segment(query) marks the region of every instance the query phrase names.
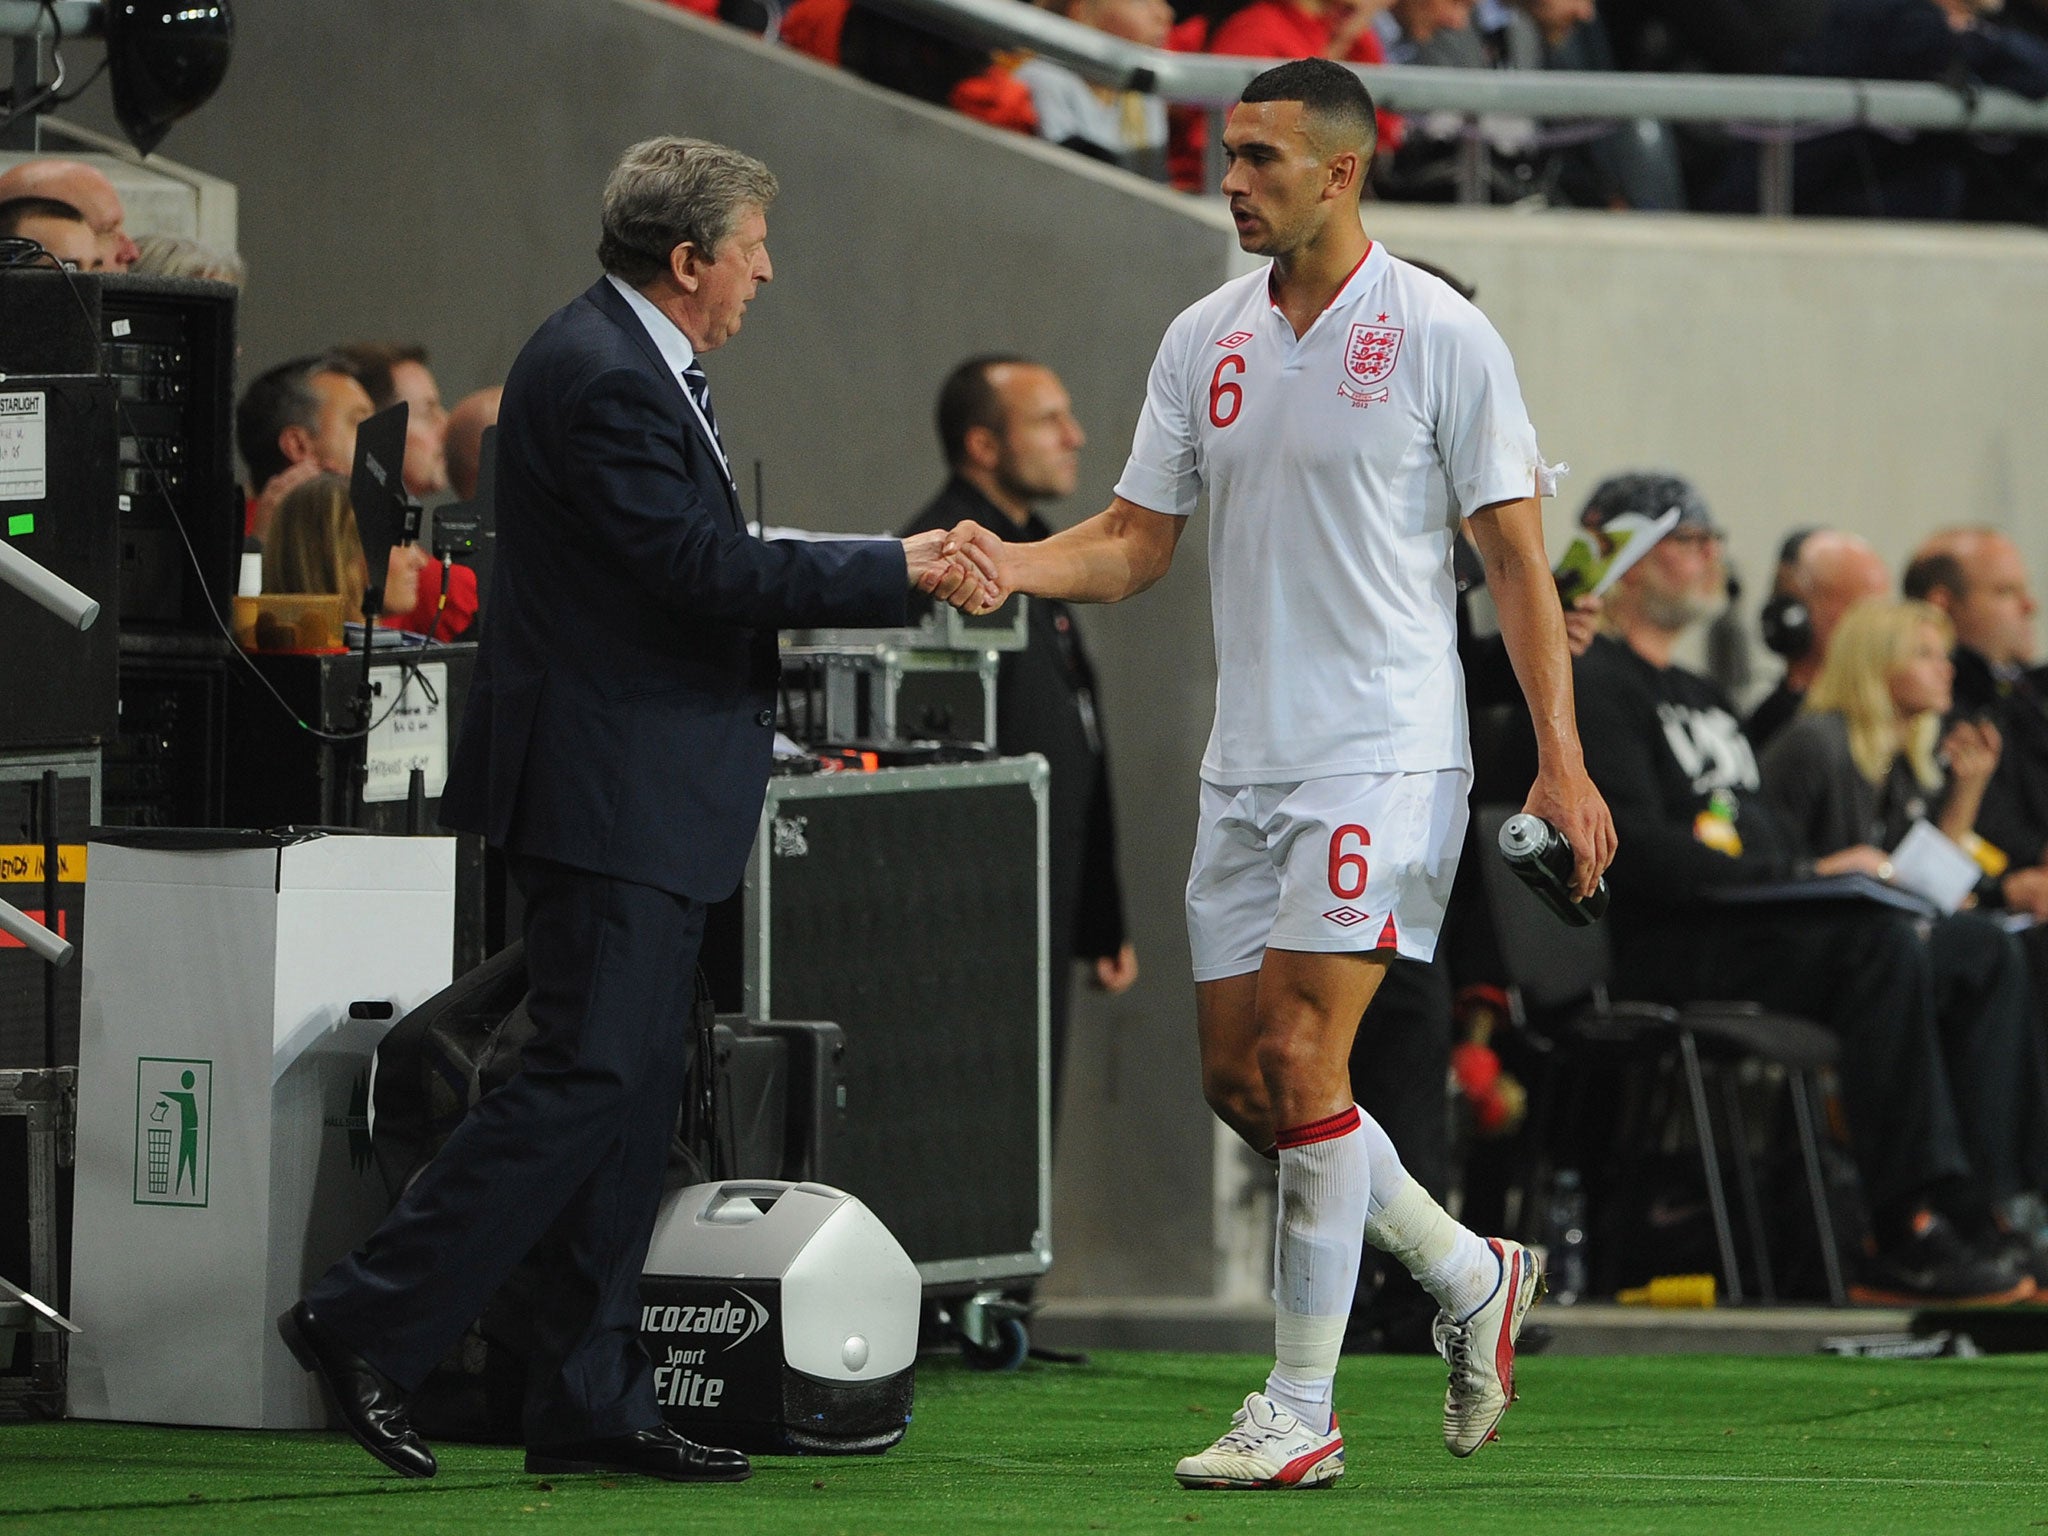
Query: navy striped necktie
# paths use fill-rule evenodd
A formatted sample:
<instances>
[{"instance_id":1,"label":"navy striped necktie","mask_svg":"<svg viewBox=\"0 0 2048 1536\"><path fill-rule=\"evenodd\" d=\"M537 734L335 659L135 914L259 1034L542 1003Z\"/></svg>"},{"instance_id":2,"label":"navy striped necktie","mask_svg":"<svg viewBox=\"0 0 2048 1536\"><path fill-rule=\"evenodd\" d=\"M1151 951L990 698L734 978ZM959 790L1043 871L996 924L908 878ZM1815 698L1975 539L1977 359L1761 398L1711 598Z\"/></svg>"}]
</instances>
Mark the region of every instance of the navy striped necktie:
<instances>
[{"instance_id":1,"label":"navy striped necktie","mask_svg":"<svg viewBox=\"0 0 2048 1536\"><path fill-rule=\"evenodd\" d=\"M725 453L712 407L708 379L702 368L694 360L682 370L681 377L713 439L722 458Z\"/></svg>"}]
</instances>

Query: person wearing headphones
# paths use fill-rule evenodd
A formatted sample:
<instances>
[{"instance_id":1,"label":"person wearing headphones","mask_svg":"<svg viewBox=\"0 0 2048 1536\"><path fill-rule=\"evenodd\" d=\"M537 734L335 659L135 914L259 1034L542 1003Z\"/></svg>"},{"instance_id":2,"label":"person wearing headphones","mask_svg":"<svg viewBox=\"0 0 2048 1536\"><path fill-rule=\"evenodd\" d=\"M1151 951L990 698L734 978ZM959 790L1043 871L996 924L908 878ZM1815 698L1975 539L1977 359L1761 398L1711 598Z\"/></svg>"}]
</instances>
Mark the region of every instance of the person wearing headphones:
<instances>
[{"instance_id":1,"label":"person wearing headphones","mask_svg":"<svg viewBox=\"0 0 2048 1536\"><path fill-rule=\"evenodd\" d=\"M1826 659L1834 631L1851 606L1866 598L1884 595L1891 585L1885 564L1866 539L1830 527L1794 531L1780 548L1777 581L1759 616L1765 646L1786 660L1786 670L1780 682L1744 721L1743 730L1758 753L1794 718Z\"/></svg>"}]
</instances>

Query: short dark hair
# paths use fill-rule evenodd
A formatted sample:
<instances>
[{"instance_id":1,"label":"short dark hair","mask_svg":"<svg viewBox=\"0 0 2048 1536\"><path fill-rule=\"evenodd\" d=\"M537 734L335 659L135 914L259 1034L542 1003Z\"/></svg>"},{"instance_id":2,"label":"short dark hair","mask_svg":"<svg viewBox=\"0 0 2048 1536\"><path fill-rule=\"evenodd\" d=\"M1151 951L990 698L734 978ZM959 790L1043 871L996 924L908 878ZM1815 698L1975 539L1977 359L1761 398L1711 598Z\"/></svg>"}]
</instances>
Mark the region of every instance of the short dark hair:
<instances>
[{"instance_id":1,"label":"short dark hair","mask_svg":"<svg viewBox=\"0 0 2048 1536\"><path fill-rule=\"evenodd\" d=\"M1966 596L1968 584L1964 566L1954 555L1942 551L1921 556L1908 565L1902 577L1902 595L1908 600L1927 601L1935 590L1945 589L1958 599Z\"/></svg>"},{"instance_id":2,"label":"short dark hair","mask_svg":"<svg viewBox=\"0 0 2048 1536\"><path fill-rule=\"evenodd\" d=\"M399 398L393 375L397 366L408 362L426 366L429 360L426 348L422 344L381 341L351 342L335 349L334 356L367 392L374 407L381 412Z\"/></svg>"},{"instance_id":3,"label":"short dark hair","mask_svg":"<svg viewBox=\"0 0 2048 1536\"><path fill-rule=\"evenodd\" d=\"M333 353L302 356L277 365L257 377L245 390L236 408L236 436L242 457L249 472L251 493L260 493L271 478L290 465L279 444L281 432L294 424L310 432L317 430L320 401L311 381L320 373L351 374L345 362Z\"/></svg>"},{"instance_id":4,"label":"short dark hair","mask_svg":"<svg viewBox=\"0 0 2048 1536\"><path fill-rule=\"evenodd\" d=\"M1358 74L1344 65L1321 58L1292 60L1259 74L1248 83L1239 98L1242 103L1300 101L1318 146L1327 150L1358 147L1369 161L1376 148L1376 110L1372 97Z\"/></svg>"},{"instance_id":5,"label":"short dark hair","mask_svg":"<svg viewBox=\"0 0 2048 1536\"><path fill-rule=\"evenodd\" d=\"M0 202L0 237L17 237L21 227L28 219L40 217L86 223L83 214L71 204L57 199L38 196L22 196Z\"/></svg>"},{"instance_id":6,"label":"short dark hair","mask_svg":"<svg viewBox=\"0 0 2048 1536\"><path fill-rule=\"evenodd\" d=\"M993 370L1003 366L1036 366L1030 358L1011 354L990 354L973 357L958 364L946 378L939 394L936 412L937 431L948 468L958 468L965 458L965 440L969 431L976 426L999 432L1005 424L1001 398L990 377Z\"/></svg>"}]
</instances>

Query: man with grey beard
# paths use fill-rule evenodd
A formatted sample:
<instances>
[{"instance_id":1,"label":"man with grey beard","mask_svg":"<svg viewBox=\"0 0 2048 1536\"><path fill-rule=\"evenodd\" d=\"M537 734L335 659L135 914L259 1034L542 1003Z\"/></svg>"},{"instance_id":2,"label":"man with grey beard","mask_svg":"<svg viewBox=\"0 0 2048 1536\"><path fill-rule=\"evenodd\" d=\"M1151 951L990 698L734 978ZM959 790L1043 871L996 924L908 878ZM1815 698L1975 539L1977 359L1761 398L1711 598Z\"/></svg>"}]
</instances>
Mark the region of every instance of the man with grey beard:
<instances>
[{"instance_id":1,"label":"man with grey beard","mask_svg":"<svg viewBox=\"0 0 2048 1536\"><path fill-rule=\"evenodd\" d=\"M1623 512L1654 518L1677 506L1681 520L1607 595L1607 629L1574 666L1578 724L1589 773L1613 812L1621 848L1610 870L1612 935L1620 995L1680 1003L1703 998L1746 998L1821 1022L1844 1043L1839 1072L1853 1149L1871 1212L1875 1246L1851 1292L1860 1301L1895 1305L1969 1298L2006 1300L2032 1293L2033 1283L2001 1257L1980 1253L1961 1237L1946 1211L1969 1209L1972 1176L1936 1031L1934 988L1927 953L1905 916L1877 904L1846 901L1749 908L1714 905L1713 889L1851 871L1859 849L1799 865L1762 795L1756 759L1729 702L1708 679L1674 663L1676 642L1726 601L1720 533L1698 491L1675 475L1616 475L1597 487L1580 520L1595 530Z\"/></svg>"}]
</instances>

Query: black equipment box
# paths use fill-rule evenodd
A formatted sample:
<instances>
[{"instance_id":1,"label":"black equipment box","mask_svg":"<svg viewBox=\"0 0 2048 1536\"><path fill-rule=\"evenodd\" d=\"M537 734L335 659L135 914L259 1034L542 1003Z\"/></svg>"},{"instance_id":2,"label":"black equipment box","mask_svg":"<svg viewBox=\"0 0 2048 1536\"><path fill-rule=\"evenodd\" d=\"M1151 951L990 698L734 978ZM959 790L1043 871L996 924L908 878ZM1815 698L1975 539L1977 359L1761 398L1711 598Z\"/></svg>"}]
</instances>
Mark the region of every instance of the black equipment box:
<instances>
[{"instance_id":1,"label":"black equipment box","mask_svg":"<svg viewBox=\"0 0 2048 1536\"><path fill-rule=\"evenodd\" d=\"M1045 763L1033 758L772 779L741 893L712 910L705 941L705 968L720 1007L756 1017L831 1018L845 1030L846 1120L816 1177L864 1201L909 1253L929 1291L964 1290L1041 1275L1051 1262Z\"/></svg>"},{"instance_id":2,"label":"black equipment box","mask_svg":"<svg viewBox=\"0 0 2048 1536\"><path fill-rule=\"evenodd\" d=\"M47 518L61 530L73 523L72 501L87 495L94 559L88 580L61 567L28 542L21 548L103 603L106 647L118 628L144 627L217 634L234 590L243 538L243 510L232 461L236 290L227 284L106 274L60 274L41 268L0 269L0 393L9 396L42 388L33 376L74 375L108 399L103 422L94 414L88 437L74 442L54 399L49 417L51 488L61 498ZM32 510L0 502L0 515ZM0 655L10 632L0 618Z\"/></svg>"},{"instance_id":3,"label":"black equipment box","mask_svg":"<svg viewBox=\"0 0 2048 1536\"><path fill-rule=\"evenodd\" d=\"M240 666L226 640L202 636L132 632L121 636L119 730L102 748L106 826L223 828L229 668Z\"/></svg>"},{"instance_id":4,"label":"black equipment box","mask_svg":"<svg viewBox=\"0 0 2048 1536\"><path fill-rule=\"evenodd\" d=\"M101 808L99 760L95 749L79 749L35 754L0 754L0 897L82 948L84 944L85 846L88 828L97 824ZM82 965L76 961L55 971L57 1010L55 1063L45 1061L45 991L51 973L45 963L11 937L0 934L0 1068L76 1064ZM51 924L45 917L42 800L43 774L52 770L58 773L57 824L60 845L57 919Z\"/></svg>"},{"instance_id":5,"label":"black equipment box","mask_svg":"<svg viewBox=\"0 0 2048 1536\"><path fill-rule=\"evenodd\" d=\"M100 279L100 320L106 368L118 387L121 430L119 445L120 619L123 629L147 628L217 635L237 585L245 515L232 457L237 289L229 284L108 274Z\"/></svg>"},{"instance_id":6,"label":"black equipment box","mask_svg":"<svg viewBox=\"0 0 2048 1536\"><path fill-rule=\"evenodd\" d=\"M80 633L11 588L0 587L0 664L4 669L4 701L0 701L0 748L90 743L112 735L116 727L117 635L116 423L114 386L102 377L8 372L0 387L0 539L102 604L101 618Z\"/></svg>"},{"instance_id":7,"label":"black equipment box","mask_svg":"<svg viewBox=\"0 0 2048 1536\"><path fill-rule=\"evenodd\" d=\"M843 1135L846 1104L844 1032L835 1023L808 1021L762 1021L727 1015L716 1020L709 1062L696 1067L696 1082L712 1094L713 1107L707 1117L701 1095L686 1106L683 1136L687 1145L705 1147L711 1162L705 1174L745 1179L819 1180Z\"/></svg>"},{"instance_id":8,"label":"black equipment box","mask_svg":"<svg viewBox=\"0 0 2048 1536\"><path fill-rule=\"evenodd\" d=\"M76 1068L49 1070L0 1070L0 1275L62 1312L68 1307L67 1280L73 1150L76 1115ZM51 1418L63 1412L66 1355L62 1333L35 1327L27 1306L0 1290L0 1402L0 1407Z\"/></svg>"}]
</instances>

